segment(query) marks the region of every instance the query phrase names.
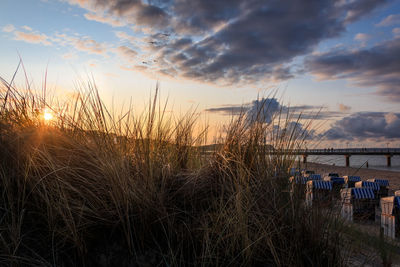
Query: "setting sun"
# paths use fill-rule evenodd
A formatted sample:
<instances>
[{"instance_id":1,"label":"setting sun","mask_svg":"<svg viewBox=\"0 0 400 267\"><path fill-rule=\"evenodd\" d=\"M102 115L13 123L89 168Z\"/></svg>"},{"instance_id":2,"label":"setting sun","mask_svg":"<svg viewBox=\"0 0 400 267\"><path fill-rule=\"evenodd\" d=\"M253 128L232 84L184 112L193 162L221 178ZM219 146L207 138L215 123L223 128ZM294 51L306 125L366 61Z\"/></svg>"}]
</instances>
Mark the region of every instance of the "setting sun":
<instances>
[{"instance_id":1,"label":"setting sun","mask_svg":"<svg viewBox=\"0 0 400 267\"><path fill-rule=\"evenodd\" d=\"M49 121L53 119L53 117L52 113L47 110L46 109L43 115L45 121Z\"/></svg>"},{"instance_id":2,"label":"setting sun","mask_svg":"<svg viewBox=\"0 0 400 267\"><path fill-rule=\"evenodd\" d=\"M400 0L0 0L0 266L165 266L324 266L400 266Z\"/></svg>"}]
</instances>

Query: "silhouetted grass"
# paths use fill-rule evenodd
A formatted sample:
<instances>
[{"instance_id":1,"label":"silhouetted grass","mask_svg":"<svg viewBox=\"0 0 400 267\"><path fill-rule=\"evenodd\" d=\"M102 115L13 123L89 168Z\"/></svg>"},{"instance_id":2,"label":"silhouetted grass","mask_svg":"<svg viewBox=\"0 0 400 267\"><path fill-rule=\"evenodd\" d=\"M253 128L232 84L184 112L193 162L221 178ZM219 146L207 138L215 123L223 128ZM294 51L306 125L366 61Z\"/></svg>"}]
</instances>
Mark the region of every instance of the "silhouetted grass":
<instances>
[{"instance_id":1,"label":"silhouetted grass","mask_svg":"<svg viewBox=\"0 0 400 267\"><path fill-rule=\"evenodd\" d=\"M34 266L219 266L235 265L256 266L276 265L283 266L339 266L345 264L342 252L342 224L333 213L318 209L307 209L296 193L290 194L288 169L296 158L290 151L303 145L306 132L290 126L291 122L300 120L280 111L279 124L265 123L261 106L258 115L250 117L244 112L233 119L221 135L220 144L205 157L198 146L204 143L206 132L197 130L197 116L194 111L179 118L166 115L165 107L159 104L156 92L146 111L138 115L131 111L116 115L105 107L93 82L82 86L81 93L68 106L69 110L48 106L42 94L37 95L28 88L20 90L3 80L0 97L0 264L15 266L25 265ZM45 108L56 110L54 121L43 122L42 112ZM275 153L270 153L272 145Z\"/></svg>"}]
</instances>

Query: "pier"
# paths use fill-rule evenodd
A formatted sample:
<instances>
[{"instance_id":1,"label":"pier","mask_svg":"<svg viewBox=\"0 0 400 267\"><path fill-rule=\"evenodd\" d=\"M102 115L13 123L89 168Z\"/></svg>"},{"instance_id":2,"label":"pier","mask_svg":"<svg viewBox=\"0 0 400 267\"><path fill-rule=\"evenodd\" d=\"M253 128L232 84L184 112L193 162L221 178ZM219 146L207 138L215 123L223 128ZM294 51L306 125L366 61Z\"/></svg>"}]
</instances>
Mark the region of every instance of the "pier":
<instances>
[{"instance_id":1,"label":"pier","mask_svg":"<svg viewBox=\"0 0 400 267\"><path fill-rule=\"evenodd\" d=\"M350 167L350 157L353 155L381 155L386 157L387 166L390 167L391 165L391 157L395 155L400 155L400 148L351 148L347 149L301 149L289 151L287 152L294 154L301 155L303 158L303 163L307 163L307 157L310 155L344 155L346 162L346 167Z\"/></svg>"}]
</instances>

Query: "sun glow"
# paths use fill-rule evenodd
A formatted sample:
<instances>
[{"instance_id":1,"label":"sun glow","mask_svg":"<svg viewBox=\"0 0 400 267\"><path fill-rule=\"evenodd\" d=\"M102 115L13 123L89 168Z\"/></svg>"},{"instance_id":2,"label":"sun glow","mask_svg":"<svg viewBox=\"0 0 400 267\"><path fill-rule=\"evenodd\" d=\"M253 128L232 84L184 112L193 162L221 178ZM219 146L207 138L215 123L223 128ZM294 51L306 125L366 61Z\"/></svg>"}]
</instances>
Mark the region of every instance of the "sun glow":
<instances>
[{"instance_id":1,"label":"sun glow","mask_svg":"<svg viewBox=\"0 0 400 267\"><path fill-rule=\"evenodd\" d=\"M49 110L45 110L43 116L43 117L45 121L49 121L53 119L53 115L52 114Z\"/></svg>"}]
</instances>

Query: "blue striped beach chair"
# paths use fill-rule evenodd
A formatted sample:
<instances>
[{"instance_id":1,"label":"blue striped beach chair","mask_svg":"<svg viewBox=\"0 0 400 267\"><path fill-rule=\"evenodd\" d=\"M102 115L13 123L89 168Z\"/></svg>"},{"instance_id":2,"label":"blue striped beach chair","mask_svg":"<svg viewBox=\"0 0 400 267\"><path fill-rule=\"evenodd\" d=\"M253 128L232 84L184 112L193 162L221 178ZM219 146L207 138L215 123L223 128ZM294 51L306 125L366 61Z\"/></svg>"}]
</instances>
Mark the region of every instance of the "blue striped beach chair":
<instances>
[{"instance_id":1,"label":"blue striped beach chair","mask_svg":"<svg viewBox=\"0 0 400 267\"><path fill-rule=\"evenodd\" d=\"M340 197L340 190L344 188L345 183L345 179L340 177L331 176L327 176L322 180L332 182L332 187L333 197L337 199L341 198Z\"/></svg>"},{"instance_id":2,"label":"blue striped beach chair","mask_svg":"<svg viewBox=\"0 0 400 267\"><path fill-rule=\"evenodd\" d=\"M379 202L381 195L381 188L380 184L376 182L366 181L360 181L355 183L355 188L370 188L373 190L375 197L375 204L378 208L380 204L380 202Z\"/></svg>"},{"instance_id":3,"label":"blue striped beach chair","mask_svg":"<svg viewBox=\"0 0 400 267\"><path fill-rule=\"evenodd\" d=\"M366 180L368 181L378 183L380 186L380 190L378 194L379 199L380 198L382 197L386 197L388 196L389 188L389 181L385 179L382 179L375 178L371 179Z\"/></svg>"},{"instance_id":4,"label":"blue striped beach chair","mask_svg":"<svg viewBox=\"0 0 400 267\"><path fill-rule=\"evenodd\" d=\"M366 221L375 219L375 195L373 189L368 187L360 187L358 188L346 188L341 190L342 207L341 210L342 217L343 217L351 221Z\"/></svg>"},{"instance_id":5,"label":"blue striped beach chair","mask_svg":"<svg viewBox=\"0 0 400 267\"><path fill-rule=\"evenodd\" d=\"M311 174L309 177L310 180L322 180L322 178L320 174Z\"/></svg>"},{"instance_id":6,"label":"blue striped beach chair","mask_svg":"<svg viewBox=\"0 0 400 267\"><path fill-rule=\"evenodd\" d=\"M333 186L332 182L328 181L325 181L311 180L307 182L306 195L306 203L310 205L314 205L314 203L318 203L318 205L326 206L330 206L332 203L332 190Z\"/></svg>"}]
</instances>

